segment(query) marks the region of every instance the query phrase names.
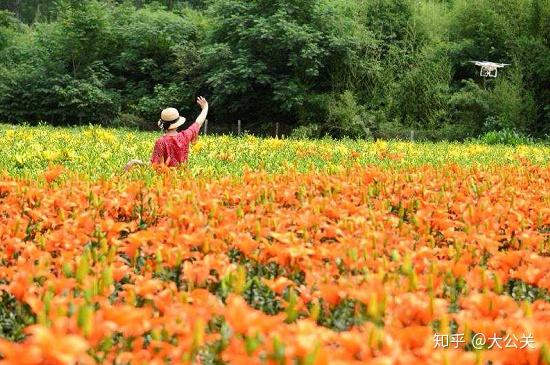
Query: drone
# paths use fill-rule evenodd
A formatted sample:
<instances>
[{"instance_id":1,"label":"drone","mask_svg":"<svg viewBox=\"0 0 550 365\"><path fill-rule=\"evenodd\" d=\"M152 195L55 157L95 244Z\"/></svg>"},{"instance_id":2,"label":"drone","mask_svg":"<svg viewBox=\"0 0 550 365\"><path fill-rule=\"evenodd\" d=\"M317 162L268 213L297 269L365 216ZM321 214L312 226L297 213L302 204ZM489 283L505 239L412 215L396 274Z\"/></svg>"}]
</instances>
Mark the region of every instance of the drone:
<instances>
[{"instance_id":1,"label":"drone","mask_svg":"<svg viewBox=\"0 0 550 365\"><path fill-rule=\"evenodd\" d=\"M498 70L499 68L503 68L507 66L510 66L510 64L497 63L485 61L470 61L468 62L473 63L477 66L481 67L481 69L480 76L485 77L489 77L496 78L498 74Z\"/></svg>"}]
</instances>

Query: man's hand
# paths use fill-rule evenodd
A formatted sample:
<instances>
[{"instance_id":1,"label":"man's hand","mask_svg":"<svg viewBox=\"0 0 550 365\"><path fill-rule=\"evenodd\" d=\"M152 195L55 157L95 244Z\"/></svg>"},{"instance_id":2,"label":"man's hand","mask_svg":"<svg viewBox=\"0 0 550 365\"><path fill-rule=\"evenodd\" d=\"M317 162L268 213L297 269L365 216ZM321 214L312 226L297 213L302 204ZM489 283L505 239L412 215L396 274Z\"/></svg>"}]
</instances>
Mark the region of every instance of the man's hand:
<instances>
[{"instance_id":1,"label":"man's hand","mask_svg":"<svg viewBox=\"0 0 550 365\"><path fill-rule=\"evenodd\" d=\"M138 160L134 159L129 161L124 168L124 169L126 172L130 170L133 166L138 165L144 165L144 163L140 160Z\"/></svg>"},{"instance_id":2,"label":"man's hand","mask_svg":"<svg viewBox=\"0 0 550 365\"><path fill-rule=\"evenodd\" d=\"M204 110L208 108L208 103L206 99L203 97L201 96L197 98L197 104L202 108L200 109Z\"/></svg>"},{"instance_id":3,"label":"man's hand","mask_svg":"<svg viewBox=\"0 0 550 365\"><path fill-rule=\"evenodd\" d=\"M207 117L208 111L209 106L208 103L204 97L201 96L197 98L197 103L201 108L202 110L196 121L199 125L200 126L202 126Z\"/></svg>"}]
</instances>

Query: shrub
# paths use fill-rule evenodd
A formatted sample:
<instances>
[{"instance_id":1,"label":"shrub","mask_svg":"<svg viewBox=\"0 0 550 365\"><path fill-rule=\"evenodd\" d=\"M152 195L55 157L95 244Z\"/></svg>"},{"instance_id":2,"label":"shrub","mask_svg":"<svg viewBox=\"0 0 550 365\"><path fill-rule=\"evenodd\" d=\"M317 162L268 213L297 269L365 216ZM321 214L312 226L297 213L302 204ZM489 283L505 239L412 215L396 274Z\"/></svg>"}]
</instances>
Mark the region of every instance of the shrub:
<instances>
[{"instance_id":1,"label":"shrub","mask_svg":"<svg viewBox=\"0 0 550 365\"><path fill-rule=\"evenodd\" d=\"M366 109L359 104L354 94L351 91L347 90L342 93L330 98L328 105L327 123L324 130L330 134L341 137L345 136L354 138L361 137L366 137L370 136L369 127L372 127Z\"/></svg>"},{"instance_id":2,"label":"shrub","mask_svg":"<svg viewBox=\"0 0 550 365\"><path fill-rule=\"evenodd\" d=\"M193 57L198 58L194 45L200 28L187 15L192 10L184 11L179 15L160 9L142 9L137 11L127 4L119 6L92 0L80 2L61 2L59 20L46 24L40 23L20 35L14 45L2 48L2 24L0 23L0 115L3 120L36 122L42 120L57 124L89 123L118 124L128 121L134 126L143 126L158 116L160 109L167 106L193 105L193 86L189 80L194 68ZM122 114L133 114L132 118L119 118ZM186 52L191 55L182 56Z\"/></svg>"},{"instance_id":3,"label":"shrub","mask_svg":"<svg viewBox=\"0 0 550 365\"><path fill-rule=\"evenodd\" d=\"M0 1L0 7L15 12L0 11L0 118L9 121L47 122L60 124L97 123L150 128L162 107L175 106L187 117L194 109L194 98L200 93L209 99L211 106L210 119L217 121L210 131L228 131L238 118L248 127L271 134L276 121L284 133L298 126L317 125L305 134L359 137L414 130L427 136L446 136L452 139L477 136L492 130L512 129L537 137L550 134L550 21L550 0L508 0L497 2L489 0L420 1L404 0L226 0L160 1L45 0L38 2L26 1ZM469 60L485 60L513 63L482 88L478 70Z\"/></svg>"},{"instance_id":4,"label":"shrub","mask_svg":"<svg viewBox=\"0 0 550 365\"><path fill-rule=\"evenodd\" d=\"M504 129L499 131L491 131L487 132L478 138L480 142L491 145L499 144L510 145L516 145L531 144L534 142L533 139L518 132L514 130L508 129Z\"/></svg>"},{"instance_id":5,"label":"shrub","mask_svg":"<svg viewBox=\"0 0 550 365\"><path fill-rule=\"evenodd\" d=\"M511 69L507 76L502 77L497 80L494 88L489 95L492 110L497 123L497 129L513 129L524 132L528 131L529 127L533 125L535 117L535 107L533 97L528 93L525 90L519 70Z\"/></svg>"},{"instance_id":6,"label":"shrub","mask_svg":"<svg viewBox=\"0 0 550 365\"><path fill-rule=\"evenodd\" d=\"M290 138L295 139L313 139L318 138L322 135L320 133L320 129L319 125L315 124L310 124L306 125L300 126L292 130L290 137Z\"/></svg>"},{"instance_id":7,"label":"shrub","mask_svg":"<svg viewBox=\"0 0 550 365\"><path fill-rule=\"evenodd\" d=\"M449 105L451 113L451 119L452 123L466 126L470 131L470 136L476 136L483 132L485 121L492 115L491 108L491 101L488 92L482 88L472 80L463 81L463 87L449 98Z\"/></svg>"},{"instance_id":8,"label":"shrub","mask_svg":"<svg viewBox=\"0 0 550 365\"><path fill-rule=\"evenodd\" d=\"M446 44L439 44L435 46L427 46L420 50L412 64L403 74L400 80L396 82L391 94L388 113L388 117L396 120L406 126L417 128L435 128L447 121L449 112L448 107L449 86L452 74L451 66Z\"/></svg>"}]
</instances>

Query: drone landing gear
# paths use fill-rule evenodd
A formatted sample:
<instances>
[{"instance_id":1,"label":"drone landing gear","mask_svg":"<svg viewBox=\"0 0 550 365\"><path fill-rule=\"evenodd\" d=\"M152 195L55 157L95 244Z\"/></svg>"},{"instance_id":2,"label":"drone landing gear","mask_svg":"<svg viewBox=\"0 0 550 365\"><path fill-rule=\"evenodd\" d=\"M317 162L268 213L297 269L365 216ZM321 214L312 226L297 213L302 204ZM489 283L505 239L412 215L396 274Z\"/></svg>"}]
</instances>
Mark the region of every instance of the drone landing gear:
<instances>
[{"instance_id":1,"label":"drone landing gear","mask_svg":"<svg viewBox=\"0 0 550 365\"><path fill-rule=\"evenodd\" d=\"M488 77L495 78L498 76L498 69L489 69L482 67L481 69L480 76L486 78Z\"/></svg>"}]
</instances>

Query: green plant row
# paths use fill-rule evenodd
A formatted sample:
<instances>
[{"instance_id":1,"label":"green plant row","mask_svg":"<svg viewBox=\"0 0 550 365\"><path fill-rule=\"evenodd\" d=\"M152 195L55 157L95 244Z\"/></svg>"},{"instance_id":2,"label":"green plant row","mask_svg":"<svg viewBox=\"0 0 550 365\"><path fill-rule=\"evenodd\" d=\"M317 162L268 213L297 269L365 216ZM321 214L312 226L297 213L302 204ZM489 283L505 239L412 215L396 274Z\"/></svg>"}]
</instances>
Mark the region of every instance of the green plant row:
<instances>
[{"instance_id":1,"label":"green plant row","mask_svg":"<svg viewBox=\"0 0 550 365\"><path fill-rule=\"evenodd\" d=\"M319 140L260 138L250 135L238 136L201 136L191 147L189 163L180 169L181 173L196 176L206 175L216 177L241 175L245 170L259 170L271 173L281 173L291 168L300 171L322 171L331 172L357 165L375 165L390 168L403 168L428 164L492 165L532 163L545 165L550 162L550 146L542 144L490 145L474 140L465 143L451 142L424 142L355 140L347 139L342 140L324 139ZM88 178L107 178L124 173L123 167L131 159L149 160L155 140L160 134L149 132L137 132L124 129L107 129L95 126L68 128L56 128L42 125L37 127L0 125L0 171L11 176L22 178L33 178L39 176L50 166L58 165ZM147 167L140 167L131 171L128 176L138 178L155 176L155 171Z\"/></svg>"}]
</instances>

